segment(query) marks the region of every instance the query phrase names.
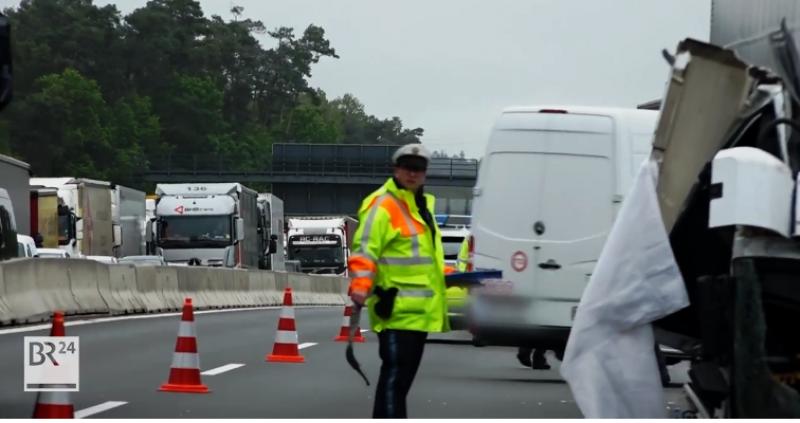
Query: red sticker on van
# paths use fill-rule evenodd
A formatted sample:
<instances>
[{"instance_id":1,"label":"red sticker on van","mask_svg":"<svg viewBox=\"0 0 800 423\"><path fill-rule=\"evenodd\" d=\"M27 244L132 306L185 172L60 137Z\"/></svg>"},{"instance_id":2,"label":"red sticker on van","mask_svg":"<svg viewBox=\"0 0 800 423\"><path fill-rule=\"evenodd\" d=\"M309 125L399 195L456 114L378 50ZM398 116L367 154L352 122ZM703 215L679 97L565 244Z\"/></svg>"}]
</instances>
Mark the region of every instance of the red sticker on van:
<instances>
[{"instance_id":1,"label":"red sticker on van","mask_svg":"<svg viewBox=\"0 0 800 423\"><path fill-rule=\"evenodd\" d=\"M527 267L528 263L528 259L525 253L521 251L516 251L511 257L511 266L516 272L520 272L524 271Z\"/></svg>"}]
</instances>

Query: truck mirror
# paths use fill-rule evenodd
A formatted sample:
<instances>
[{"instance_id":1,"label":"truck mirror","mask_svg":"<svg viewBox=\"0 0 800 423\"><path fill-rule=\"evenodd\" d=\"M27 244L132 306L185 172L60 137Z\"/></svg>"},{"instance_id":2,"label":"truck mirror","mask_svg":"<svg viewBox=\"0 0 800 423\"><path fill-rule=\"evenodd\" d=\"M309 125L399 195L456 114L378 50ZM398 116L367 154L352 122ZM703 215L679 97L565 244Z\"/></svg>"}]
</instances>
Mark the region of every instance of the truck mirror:
<instances>
[{"instance_id":1,"label":"truck mirror","mask_svg":"<svg viewBox=\"0 0 800 423\"><path fill-rule=\"evenodd\" d=\"M120 225L118 224L114 224L113 227L113 243L115 247L120 247L122 244L122 229Z\"/></svg>"},{"instance_id":2,"label":"truck mirror","mask_svg":"<svg viewBox=\"0 0 800 423\"><path fill-rule=\"evenodd\" d=\"M277 252L277 235L272 234L270 238L269 243L269 249L268 253L271 254Z\"/></svg>"},{"instance_id":3,"label":"truck mirror","mask_svg":"<svg viewBox=\"0 0 800 423\"><path fill-rule=\"evenodd\" d=\"M73 219L73 231L75 239L79 241L83 239L83 222L81 218L76 217L75 218L73 214L74 221Z\"/></svg>"},{"instance_id":4,"label":"truck mirror","mask_svg":"<svg viewBox=\"0 0 800 423\"><path fill-rule=\"evenodd\" d=\"M235 257L235 248L237 247L232 245L225 248L224 256L223 265L228 268L232 268L236 266Z\"/></svg>"},{"instance_id":5,"label":"truck mirror","mask_svg":"<svg viewBox=\"0 0 800 423\"><path fill-rule=\"evenodd\" d=\"M243 241L244 239L244 220L241 218L236 218L236 237L237 241Z\"/></svg>"},{"instance_id":6,"label":"truck mirror","mask_svg":"<svg viewBox=\"0 0 800 423\"><path fill-rule=\"evenodd\" d=\"M145 241L149 243L153 242L153 223L155 223L151 220L146 221L145 237Z\"/></svg>"}]
</instances>

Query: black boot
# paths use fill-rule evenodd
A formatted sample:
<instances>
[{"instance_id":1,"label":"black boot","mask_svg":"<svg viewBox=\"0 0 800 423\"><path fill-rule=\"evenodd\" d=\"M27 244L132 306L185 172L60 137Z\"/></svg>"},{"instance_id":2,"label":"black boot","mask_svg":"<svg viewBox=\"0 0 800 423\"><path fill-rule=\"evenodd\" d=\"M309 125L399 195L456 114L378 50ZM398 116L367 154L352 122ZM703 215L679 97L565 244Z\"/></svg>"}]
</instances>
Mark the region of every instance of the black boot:
<instances>
[{"instance_id":1,"label":"black boot","mask_svg":"<svg viewBox=\"0 0 800 423\"><path fill-rule=\"evenodd\" d=\"M539 370L548 370L552 368L548 363L545 354L546 350L537 349L533 352L532 365L532 369Z\"/></svg>"},{"instance_id":2,"label":"black boot","mask_svg":"<svg viewBox=\"0 0 800 423\"><path fill-rule=\"evenodd\" d=\"M526 367L532 367L532 361L531 357L532 353L532 349L524 347L520 347L517 354L517 358L522 365Z\"/></svg>"}]
</instances>

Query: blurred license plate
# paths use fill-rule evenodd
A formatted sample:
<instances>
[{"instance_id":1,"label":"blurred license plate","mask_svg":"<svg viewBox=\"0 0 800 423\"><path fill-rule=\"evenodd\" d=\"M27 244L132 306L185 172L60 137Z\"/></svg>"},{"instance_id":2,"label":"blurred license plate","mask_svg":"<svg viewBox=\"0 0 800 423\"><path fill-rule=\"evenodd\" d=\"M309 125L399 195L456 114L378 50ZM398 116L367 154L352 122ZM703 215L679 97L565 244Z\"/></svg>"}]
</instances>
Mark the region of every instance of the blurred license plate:
<instances>
[{"instance_id":1,"label":"blurred license plate","mask_svg":"<svg viewBox=\"0 0 800 423\"><path fill-rule=\"evenodd\" d=\"M477 289L483 294L494 295L511 295L513 291L513 282L505 280L495 279L488 279L481 282L481 286Z\"/></svg>"},{"instance_id":2,"label":"blurred license plate","mask_svg":"<svg viewBox=\"0 0 800 423\"><path fill-rule=\"evenodd\" d=\"M470 306L470 311L473 322L479 325L483 324L504 323L518 323L522 321L527 304L526 302L522 301L517 297L510 296L490 295L479 295L472 298Z\"/></svg>"}]
</instances>

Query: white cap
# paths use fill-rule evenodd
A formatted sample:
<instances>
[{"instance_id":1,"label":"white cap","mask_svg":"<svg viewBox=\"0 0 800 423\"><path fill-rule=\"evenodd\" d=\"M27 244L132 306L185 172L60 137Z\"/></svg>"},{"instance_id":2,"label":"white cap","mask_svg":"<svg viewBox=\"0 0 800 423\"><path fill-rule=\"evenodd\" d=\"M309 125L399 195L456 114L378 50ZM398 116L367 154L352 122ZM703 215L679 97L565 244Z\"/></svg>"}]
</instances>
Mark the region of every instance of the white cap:
<instances>
[{"instance_id":1,"label":"white cap","mask_svg":"<svg viewBox=\"0 0 800 423\"><path fill-rule=\"evenodd\" d=\"M429 163L431 157L430 153L422 144L418 143L411 143L403 146L396 150L392 157L392 163L396 164L399 158L403 156L415 156L423 158Z\"/></svg>"}]
</instances>

